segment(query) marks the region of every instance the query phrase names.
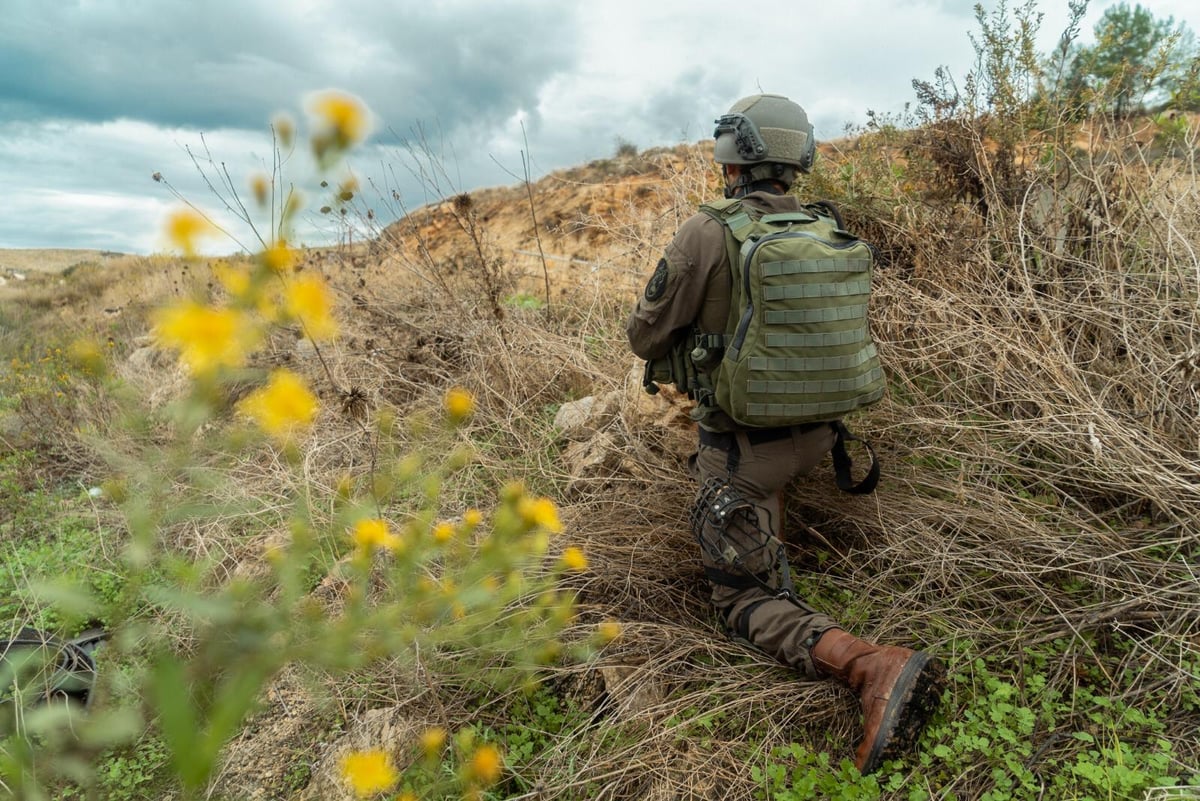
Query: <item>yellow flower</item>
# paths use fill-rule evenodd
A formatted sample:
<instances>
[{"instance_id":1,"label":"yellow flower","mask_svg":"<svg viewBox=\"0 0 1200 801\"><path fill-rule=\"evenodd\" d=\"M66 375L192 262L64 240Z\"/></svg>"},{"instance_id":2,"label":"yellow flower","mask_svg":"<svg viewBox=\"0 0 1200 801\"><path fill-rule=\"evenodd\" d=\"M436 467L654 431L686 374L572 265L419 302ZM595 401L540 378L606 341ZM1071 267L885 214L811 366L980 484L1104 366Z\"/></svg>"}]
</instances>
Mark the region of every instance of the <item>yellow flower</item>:
<instances>
[{"instance_id":1,"label":"yellow flower","mask_svg":"<svg viewBox=\"0 0 1200 801\"><path fill-rule=\"evenodd\" d=\"M338 199L342 201L348 201L352 199L354 195L359 189L359 183L356 177L351 176L342 182L338 189Z\"/></svg>"},{"instance_id":2,"label":"yellow flower","mask_svg":"<svg viewBox=\"0 0 1200 801\"><path fill-rule=\"evenodd\" d=\"M360 553L369 554L377 549L392 551L399 549L402 543L401 539L390 531L387 523L379 519L365 519L357 522L354 527L352 536Z\"/></svg>"},{"instance_id":3,"label":"yellow flower","mask_svg":"<svg viewBox=\"0 0 1200 801\"><path fill-rule=\"evenodd\" d=\"M493 784L499 780L503 763L501 755L497 748L489 744L484 744L477 749L472 757L469 767L470 776L475 781L482 784Z\"/></svg>"},{"instance_id":4,"label":"yellow flower","mask_svg":"<svg viewBox=\"0 0 1200 801\"><path fill-rule=\"evenodd\" d=\"M464 527L469 531L478 527L482 523L483 517L481 510L473 508L469 508L464 513L462 518Z\"/></svg>"},{"instance_id":5,"label":"yellow flower","mask_svg":"<svg viewBox=\"0 0 1200 801\"><path fill-rule=\"evenodd\" d=\"M368 126L368 109L361 100L348 93L337 91L329 91L314 95L310 101L310 110L319 124L333 132L347 145L356 143L365 138Z\"/></svg>"},{"instance_id":6,"label":"yellow flower","mask_svg":"<svg viewBox=\"0 0 1200 801\"><path fill-rule=\"evenodd\" d=\"M389 755L381 749L352 752L342 758L340 764L341 775L350 786L358 798L367 798L390 789L398 780L398 773Z\"/></svg>"},{"instance_id":7,"label":"yellow flower","mask_svg":"<svg viewBox=\"0 0 1200 801\"><path fill-rule=\"evenodd\" d=\"M217 236L220 232L213 223L200 213L190 208L182 208L169 213L165 223L165 231L166 237L171 246L182 251L186 257L196 256L200 240Z\"/></svg>"},{"instance_id":8,"label":"yellow flower","mask_svg":"<svg viewBox=\"0 0 1200 801\"><path fill-rule=\"evenodd\" d=\"M620 636L622 629L620 623L614 620L607 619L598 624L597 634L601 642L605 644L612 642Z\"/></svg>"},{"instance_id":9,"label":"yellow flower","mask_svg":"<svg viewBox=\"0 0 1200 801\"><path fill-rule=\"evenodd\" d=\"M421 737L422 748L427 758L432 759L440 755L445 745L447 738L447 733L445 729L441 727L433 727L426 730Z\"/></svg>"},{"instance_id":10,"label":"yellow flower","mask_svg":"<svg viewBox=\"0 0 1200 801\"><path fill-rule=\"evenodd\" d=\"M473 414L475 407L475 401L473 395L465 389L456 387L449 390L444 397L444 407L451 422L458 422L464 420Z\"/></svg>"},{"instance_id":11,"label":"yellow flower","mask_svg":"<svg viewBox=\"0 0 1200 801\"><path fill-rule=\"evenodd\" d=\"M238 299L243 299L249 296L252 286L252 279L249 271L238 266L222 262L213 265L212 270L218 281L231 296Z\"/></svg>"},{"instance_id":12,"label":"yellow flower","mask_svg":"<svg viewBox=\"0 0 1200 801\"><path fill-rule=\"evenodd\" d=\"M555 504L549 498L541 497L536 499L522 498L518 503L518 513L527 526L542 528L552 533L561 533L563 529Z\"/></svg>"},{"instance_id":13,"label":"yellow flower","mask_svg":"<svg viewBox=\"0 0 1200 801\"><path fill-rule=\"evenodd\" d=\"M275 117L272 123L273 129L279 140L280 146L285 150L290 149L295 135L295 124L289 116L282 114Z\"/></svg>"},{"instance_id":14,"label":"yellow flower","mask_svg":"<svg viewBox=\"0 0 1200 801\"><path fill-rule=\"evenodd\" d=\"M267 562L275 566L280 566L286 557L286 553L285 549L275 542L264 547L263 556Z\"/></svg>"},{"instance_id":15,"label":"yellow flower","mask_svg":"<svg viewBox=\"0 0 1200 801\"><path fill-rule=\"evenodd\" d=\"M270 179L263 172L253 175L250 181L250 187L256 201L261 207L266 205L271 184Z\"/></svg>"},{"instance_id":16,"label":"yellow flower","mask_svg":"<svg viewBox=\"0 0 1200 801\"><path fill-rule=\"evenodd\" d=\"M329 339L336 335L337 325L332 315L332 303L329 291L324 281L320 276L309 274L289 282L285 290L285 306L288 314L302 324L304 333L313 341Z\"/></svg>"},{"instance_id":17,"label":"yellow flower","mask_svg":"<svg viewBox=\"0 0 1200 801\"><path fill-rule=\"evenodd\" d=\"M444 543L453 538L455 532L455 528L453 524L447 521L443 521L434 526L432 533L433 538L440 543Z\"/></svg>"},{"instance_id":18,"label":"yellow flower","mask_svg":"<svg viewBox=\"0 0 1200 801\"><path fill-rule=\"evenodd\" d=\"M297 258L295 253L288 246L286 242L281 240L274 243L260 254L263 263L271 272L279 274L290 273L295 266Z\"/></svg>"},{"instance_id":19,"label":"yellow flower","mask_svg":"<svg viewBox=\"0 0 1200 801\"><path fill-rule=\"evenodd\" d=\"M569 547L564 552L562 556L562 561L568 570L575 572L581 572L587 569L588 565L588 561L583 551L576 547Z\"/></svg>"},{"instance_id":20,"label":"yellow flower","mask_svg":"<svg viewBox=\"0 0 1200 801\"><path fill-rule=\"evenodd\" d=\"M260 428L277 440L286 441L297 431L308 427L318 412L319 404L317 399L298 376L286 369L278 369L272 372L267 385L248 395L239 405L240 410L255 421Z\"/></svg>"},{"instance_id":21,"label":"yellow flower","mask_svg":"<svg viewBox=\"0 0 1200 801\"><path fill-rule=\"evenodd\" d=\"M97 374L104 371L104 356L99 344L95 340L87 339L77 339L71 345L69 351L70 358L73 364L82 369ZM67 377L61 374L59 379L65 381Z\"/></svg>"},{"instance_id":22,"label":"yellow flower","mask_svg":"<svg viewBox=\"0 0 1200 801\"><path fill-rule=\"evenodd\" d=\"M311 143L319 160L331 155L336 155L350 147L364 141L369 131L370 116L366 105L358 98L342 91L327 91L311 95L308 105L310 113L314 119L316 129Z\"/></svg>"},{"instance_id":23,"label":"yellow flower","mask_svg":"<svg viewBox=\"0 0 1200 801\"><path fill-rule=\"evenodd\" d=\"M222 366L236 367L244 363L247 353L258 342L259 332L242 313L232 309L217 309L186 300L179 305L163 309L155 314L154 336L161 345L178 350L183 361L195 375L206 374Z\"/></svg>"}]
</instances>

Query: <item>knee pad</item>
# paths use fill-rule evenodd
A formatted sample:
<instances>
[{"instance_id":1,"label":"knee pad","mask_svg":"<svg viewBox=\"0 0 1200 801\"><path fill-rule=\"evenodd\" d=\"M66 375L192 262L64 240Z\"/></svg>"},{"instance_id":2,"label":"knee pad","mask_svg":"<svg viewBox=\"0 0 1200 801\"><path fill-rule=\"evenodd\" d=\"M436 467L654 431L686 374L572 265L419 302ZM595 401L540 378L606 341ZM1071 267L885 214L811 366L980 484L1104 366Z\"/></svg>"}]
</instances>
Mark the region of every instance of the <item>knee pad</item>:
<instances>
[{"instance_id":1,"label":"knee pad","mask_svg":"<svg viewBox=\"0 0 1200 801\"><path fill-rule=\"evenodd\" d=\"M760 523L757 507L727 481L714 476L704 482L697 494L690 515L690 524L702 550L709 560L723 571L729 571L747 578L760 587L776 590L791 584L781 544Z\"/></svg>"},{"instance_id":2,"label":"knee pad","mask_svg":"<svg viewBox=\"0 0 1200 801\"><path fill-rule=\"evenodd\" d=\"M713 477L704 482L696 496L690 514L690 524L693 532L704 552L718 564L730 567L740 566L741 555L728 534L729 529L736 524L739 528L758 529L758 516L754 505L726 481Z\"/></svg>"}]
</instances>

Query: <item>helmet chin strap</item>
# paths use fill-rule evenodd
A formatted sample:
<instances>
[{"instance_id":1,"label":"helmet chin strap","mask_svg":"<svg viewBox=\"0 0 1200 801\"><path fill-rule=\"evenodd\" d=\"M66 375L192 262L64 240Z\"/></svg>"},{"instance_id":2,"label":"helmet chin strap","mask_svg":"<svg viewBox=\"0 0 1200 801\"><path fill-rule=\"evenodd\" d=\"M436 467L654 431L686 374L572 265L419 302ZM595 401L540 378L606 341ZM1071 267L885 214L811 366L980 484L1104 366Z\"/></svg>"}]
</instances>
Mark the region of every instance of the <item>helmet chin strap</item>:
<instances>
[{"instance_id":1,"label":"helmet chin strap","mask_svg":"<svg viewBox=\"0 0 1200 801\"><path fill-rule=\"evenodd\" d=\"M727 181L724 191L724 195L726 199L736 198L740 198L753 191L752 186L756 182L753 177L749 172L743 172L732 184Z\"/></svg>"},{"instance_id":2,"label":"helmet chin strap","mask_svg":"<svg viewBox=\"0 0 1200 801\"><path fill-rule=\"evenodd\" d=\"M780 181L769 180L762 180L740 181L735 184L726 186L724 193L725 198L741 198L753 192L761 191L773 194L787 194L787 188Z\"/></svg>"},{"instance_id":3,"label":"helmet chin strap","mask_svg":"<svg viewBox=\"0 0 1200 801\"><path fill-rule=\"evenodd\" d=\"M731 185L726 177L725 198L740 198L754 191L765 191L777 194L785 194L796 177L795 169L787 165L775 164L754 165L748 170L744 170Z\"/></svg>"}]
</instances>

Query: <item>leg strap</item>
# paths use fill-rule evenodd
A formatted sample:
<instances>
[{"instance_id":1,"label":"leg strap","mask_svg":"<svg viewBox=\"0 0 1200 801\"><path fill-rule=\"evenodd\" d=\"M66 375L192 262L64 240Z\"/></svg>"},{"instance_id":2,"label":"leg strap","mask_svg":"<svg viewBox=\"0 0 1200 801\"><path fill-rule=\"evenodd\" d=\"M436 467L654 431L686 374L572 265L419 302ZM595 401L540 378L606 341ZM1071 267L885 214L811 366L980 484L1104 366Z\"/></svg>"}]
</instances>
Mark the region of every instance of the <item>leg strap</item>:
<instances>
[{"instance_id":1,"label":"leg strap","mask_svg":"<svg viewBox=\"0 0 1200 801\"><path fill-rule=\"evenodd\" d=\"M762 598L748 605L741 610L737 617L734 629L737 636L748 641L753 642L749 632L750 618L754 611L767 602L775 599L771 598Z\"/></svg>"}]
</instances>

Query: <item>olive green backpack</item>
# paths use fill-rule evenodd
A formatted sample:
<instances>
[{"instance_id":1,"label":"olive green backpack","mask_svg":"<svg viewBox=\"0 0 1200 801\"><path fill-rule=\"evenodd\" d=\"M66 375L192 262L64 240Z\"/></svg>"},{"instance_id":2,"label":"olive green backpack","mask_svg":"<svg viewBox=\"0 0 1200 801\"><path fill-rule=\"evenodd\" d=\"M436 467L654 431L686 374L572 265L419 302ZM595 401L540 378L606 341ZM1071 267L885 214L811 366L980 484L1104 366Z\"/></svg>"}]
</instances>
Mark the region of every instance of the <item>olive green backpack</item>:
<instances>
[{"instance_id":1,"label":"olive green backpack","mask_svg":"<svg viewBox=\"0 0 1200 801\"><path fill-rule=\"evenodd\" d=\"M875 252L872 246L844 230L836 210L827 203L810 204L795 212L759 215L745 208L737 198L702 205L701 210L725 224L733 279L730 316L724 335L701 335L700 347L717 346L724 355L711 372L715 403L738 424L749 427L774 427L835 420L852 411L876 403L885 393L885 379L868 326L867 314Z\"/></svg>"}]
</instances>

